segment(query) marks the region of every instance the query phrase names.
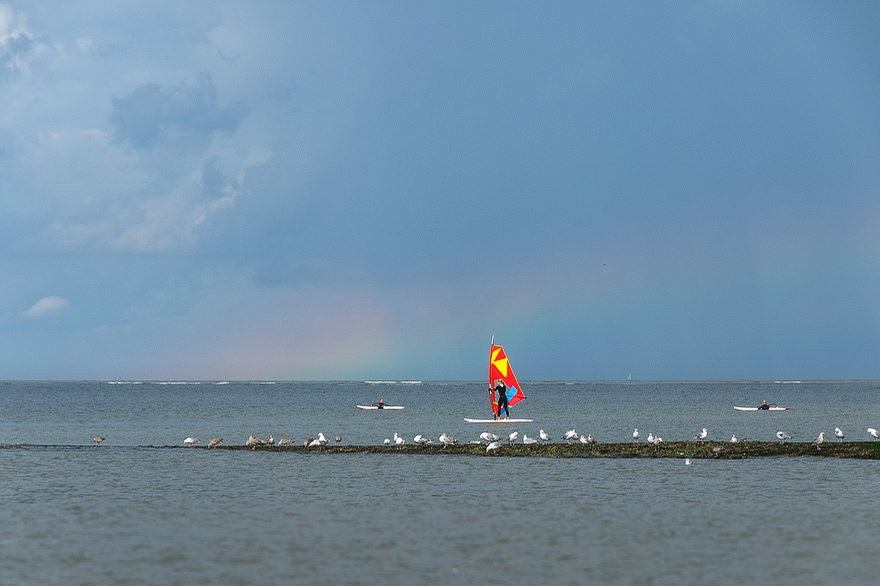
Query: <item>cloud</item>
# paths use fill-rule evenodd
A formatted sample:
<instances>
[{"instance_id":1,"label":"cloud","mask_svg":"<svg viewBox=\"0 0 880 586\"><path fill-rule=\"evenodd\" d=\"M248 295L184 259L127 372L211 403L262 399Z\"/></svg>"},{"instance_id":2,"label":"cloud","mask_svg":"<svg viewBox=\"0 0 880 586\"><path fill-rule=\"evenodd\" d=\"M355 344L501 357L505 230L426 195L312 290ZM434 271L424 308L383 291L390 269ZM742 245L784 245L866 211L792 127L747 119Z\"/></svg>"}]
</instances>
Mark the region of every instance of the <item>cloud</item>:
<instances>
[{"instance_id":1,"label":"cloud","mask_svg":"<svg viewBox=\"0 0 880 586\"><path fill-rule=\"evenodd\" d=\"M70 302L66 299L56 296L51 296L41 299L24 313L24 317L32 318L43 317L59 313L66 309L70 306Z\"/></svg>"},{"instance_id":2,"label":"cloud","mask_svg":"<svg viewBox=\"0 0 880 586\"><path fill-rule=\"evenodd\" d=\"M200 138L207 140L215 132L233 133L247 114L247 109L241 102L220 108L217 103L217 91L210 74L203 72L197 75L192 86L182 81L175 86L163 87L155 83L143 84L122 98L112 98L112 110L110 121L116 140L126 144L135 149L146 150L165 140L181 134L184 138Z\"/></svg>"},{"instance_id":3,"label":"cloud","mask_svg":"<svg viewBox=\"0 0 880 586\"><path fill-rule=\"evenodd\" d=\"M14 13L11 7L0 4L0 81L14 79L24 67L27 58L35 46L34 39L24 27L24 19L21 15Z\"/></svg>"}]
</instances>

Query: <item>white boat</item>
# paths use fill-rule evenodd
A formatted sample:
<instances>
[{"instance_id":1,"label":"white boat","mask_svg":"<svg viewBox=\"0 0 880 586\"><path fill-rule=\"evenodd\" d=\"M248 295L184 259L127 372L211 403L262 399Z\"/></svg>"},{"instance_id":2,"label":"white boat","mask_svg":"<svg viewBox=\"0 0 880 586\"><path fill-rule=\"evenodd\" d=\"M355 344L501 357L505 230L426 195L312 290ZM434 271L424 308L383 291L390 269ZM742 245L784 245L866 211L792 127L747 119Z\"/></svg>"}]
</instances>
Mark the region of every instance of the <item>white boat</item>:
<instances>
[{"instance_id":1,"label":"white boat","mask_svg":"<svg viewBox=\"0 0 880 586\"><path fill-rule=\"evenodd\" d=\"M734 410L745 411L765 411L763 410L772 411L777 411L794 410L794 408L781 407L777 405L771 405L766 409L762 409L758 407L746 407L734 406Z\"/></svg>"},{"instance_id":2,"label":"white boat","mask_svg":"<svg viewBox=\"0 0 880 586\"><path fill-rule=\"evenodd\" d=\"M357 408L367 410L379 410L381 409L376 405L357 405ZM404 409L404 406L389 405L385 405L381 410L401 410Z\"/></svg>"}]
</instances>

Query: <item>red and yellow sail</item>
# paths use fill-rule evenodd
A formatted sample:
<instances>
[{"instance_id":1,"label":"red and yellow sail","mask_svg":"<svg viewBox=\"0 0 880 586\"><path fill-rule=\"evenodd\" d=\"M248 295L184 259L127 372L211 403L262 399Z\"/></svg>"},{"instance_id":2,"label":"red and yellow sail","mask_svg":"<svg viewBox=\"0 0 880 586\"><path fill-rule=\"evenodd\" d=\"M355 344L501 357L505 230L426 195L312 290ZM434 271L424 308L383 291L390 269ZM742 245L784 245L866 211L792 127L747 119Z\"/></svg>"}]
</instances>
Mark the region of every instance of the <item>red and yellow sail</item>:
<instances>
[{"instance_id":1,"label":"red and yellow sail","mask_svg":"<svg viewBox=\"0 0 880 586\"><path fill-rule=\"evenodd\" d=\"M489 377L490 388L489 392L493 410L493 413L497 413L497 403L494 388L498 380L503 380L507 387L508 408L512 407L521 401L526 398L523 393L502 346L492 343L490 354Z\"/></svg>"}]
</instances>

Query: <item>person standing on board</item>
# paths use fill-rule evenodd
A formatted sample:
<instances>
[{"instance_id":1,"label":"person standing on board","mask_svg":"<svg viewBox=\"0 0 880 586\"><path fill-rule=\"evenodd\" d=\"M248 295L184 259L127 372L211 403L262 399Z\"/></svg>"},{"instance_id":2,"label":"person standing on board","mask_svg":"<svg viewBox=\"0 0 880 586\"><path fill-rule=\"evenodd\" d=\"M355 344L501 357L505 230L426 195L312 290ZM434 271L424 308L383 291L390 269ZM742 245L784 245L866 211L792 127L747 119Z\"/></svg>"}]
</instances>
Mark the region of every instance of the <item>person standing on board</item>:
<instances>
[{"instance_id":1,"label":"person standing on board","mask_svg":"<svg viewBox=\"0 0 880 586\"><path fill-rule=\"evenodd\" d=\"M509 412L507 396L507 389L503 380L495 387L495 391L498 393L497 408L497 412L495 415L495 419L499 419L501 416L502 407L506 414L506 418L509 419Z\"/></svg>"}]
</instances>

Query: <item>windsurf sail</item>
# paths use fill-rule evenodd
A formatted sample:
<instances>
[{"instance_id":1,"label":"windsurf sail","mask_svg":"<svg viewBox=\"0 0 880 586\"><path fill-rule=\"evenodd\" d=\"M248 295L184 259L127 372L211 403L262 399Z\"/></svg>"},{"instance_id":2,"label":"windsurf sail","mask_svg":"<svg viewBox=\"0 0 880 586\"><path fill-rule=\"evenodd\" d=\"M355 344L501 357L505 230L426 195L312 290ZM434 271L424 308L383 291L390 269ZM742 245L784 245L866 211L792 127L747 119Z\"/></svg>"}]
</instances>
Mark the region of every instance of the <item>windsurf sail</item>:
<instances>
[{"instance_id":1,"label":"windsurf sail","mask_svg":"<svg viewBox=\"0 0 880 586\"><path fill-rule=\"evenodd\" d=\"M511 408L526 398L517 380L502 346L494 344L494 336L493 338L490 351L489 372L489 395L493 410L493 414L498 414L498 404L496 399L495 388L497 381L504 381L507 388L506 393L508 401L508 408Z\"/></svg>"}]
</instances>

